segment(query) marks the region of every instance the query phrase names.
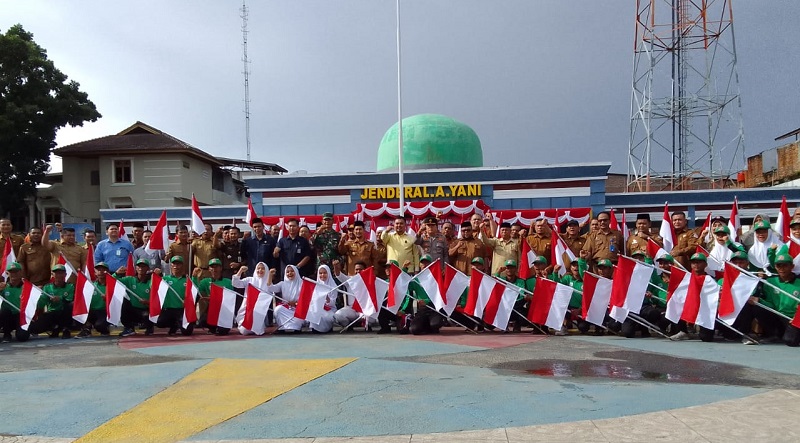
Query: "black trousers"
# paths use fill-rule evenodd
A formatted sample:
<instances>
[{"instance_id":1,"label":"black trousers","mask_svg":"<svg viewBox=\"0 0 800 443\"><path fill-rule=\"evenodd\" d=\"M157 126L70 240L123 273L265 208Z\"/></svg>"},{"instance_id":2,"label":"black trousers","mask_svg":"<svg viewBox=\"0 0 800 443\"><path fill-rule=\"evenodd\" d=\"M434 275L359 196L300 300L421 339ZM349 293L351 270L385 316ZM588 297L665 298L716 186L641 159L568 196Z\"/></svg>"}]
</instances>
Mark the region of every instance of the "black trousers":
<instances>
[{"instance_id":1,"label":"black trousers","mask_svg":"<svg viewBox=\"0 0 800 443\"><path fill-rule=\"evenodd\" d=\"M57 332L69 330L72 324L72 303L65 303L62 309L58 311L50 311L40 314L37 320L32 323L29 329L30 332L36 334L49 331L50 332Z\"/></svg>"},{"instance_id":2,"label":"black trousers","mask_svg":"<svg viewBox=\"0 0 800 443\"><path fill-rule=\"evenodd\" d=\"M95 310L89 310L87 322L84 325L84 329L90 329L93 327L99 332L104 335L110 334L109 324L107 321L107 313L105 309L97 309Z\"/></svg>"},{"instance_id":3,"label":"black trousers","mask_svg":"<svg viewBox=\"0 0 800 443\"><path fill-rule=\"evenodd\" d=\"M421 335L425 334L438 333L440 328L444 325L444 321L441 315L432 309L426 307L420 310L411 321L409 328L412 335Z\"/></svg>"},{"instance_id":4,"label":"black trousers","mask_svg":"<svg viewBox=\"0 0 800 443\"><path fill-rule=\"evenodd\" d=\"M134 307L129 299L124 299L122 304L121 321L124 328L134 329L138 324L143 323L146 325L152 325L152 323L149 319L149 309Z\"/></svg>"},{"instance_id":5,"label":"black trousers","mask_svg":"<svg viewBox=\"0 0 800 443\"><path fill-rule=\"evenodd\" d=\"M5 336L11 336L11 332L14 331L16 340L22 342L27 341L30 336L29 332L21 329L19 320L20 316L20 313L14 309L4 304L0 309L0 323L3 327L3 332Z\"/></svg>"},{"instance_id":6,"label":"black trousers","mask_svg":"<svg viewBox=\"0 0 800 443\"><path fill-rule=\"evenodd\" d=\"M184 308L162 308L162 310L158 320L155 326L162 328L168 328L174 333L180 329L182 335L191 335L193 332L194 324L189 324L187 328L182 327L183 316Z\"/></svg>"}]
</instances>

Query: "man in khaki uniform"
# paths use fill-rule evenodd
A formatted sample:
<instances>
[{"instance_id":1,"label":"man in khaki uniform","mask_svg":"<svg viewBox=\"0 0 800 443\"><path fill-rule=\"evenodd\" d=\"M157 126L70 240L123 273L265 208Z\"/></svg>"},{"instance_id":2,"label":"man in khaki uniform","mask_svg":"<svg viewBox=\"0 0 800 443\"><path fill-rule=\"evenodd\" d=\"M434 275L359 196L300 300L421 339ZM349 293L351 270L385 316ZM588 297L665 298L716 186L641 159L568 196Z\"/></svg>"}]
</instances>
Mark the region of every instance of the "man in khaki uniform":
<instances>
[{"instance_id":1,"label":"man in khaki uniform","mask_svg":"<svg viewBox=\"0 0 800 443\"><path fill-rule=\"evenodd\" d=\"M527 236L526 240L528 243L532 251L538 256L551 257L551 233L550 233L545 219L537 219L533 225L533 233Z\"/></svg>"},{"instance_id":2,"label":"man in khaki uniform","mask_svg":"<svg viewBox=\"0 0 800 443\"><path fill-rule=\"evenodd\" d=\"M60 252L68 263L73 267L76 272L81 272L86 264L88 250L77 244L75 230L74 228L67 227L60 229L60 240L57 244L57 252ZM70 283L74 283L78 276L73 274L69 280Z\"/></svg>"},{"instance_id":3,"label":"man in khaki uniform","mask_svg":"<svg viewBox=\"0 0 800 443\"><path fill-rule=\"evenodd\" d=\"M479 234L479 238L487 248L491 249L492 253L492 275L497 274L506 261L511 260L517 262L520 255L520 242L511 238L511 227L510 223L506 222L501 223L500 228L500 238L490 238L488 231L490 225L485 222L481 224L483 231Z\"/></svg>"},{"instance_id":4,"label":"man in khaki uniform","mask_svg":"<svg viewBox=\"0 0 800 443\"><path fill-rule=\"evenodd\" d=\"M670 254L677 261L687 269L690 267L690 257L695 253L697 245L699 241L699 234L693 230L687 228L687 220L684 212L677 211L672 214L672 220L675 237L675 244Z\"/></svg>"},{"instance_id":5,"label":"man in khaki uniform","mask_svg":"<svg viewBox=\"0 0 800 443\"><path fill-rule=\"evenodd\" d=\"M659 235L655 234L651 234L650 230L651 226L651 222L649 214L644 213L637 215L636 224L636 232L632 235L629 238L626 245L626 251L628 256L632 256L636 252L642 252L647 256L647 249L648 239L652 238L659 246L663 245L663 241Z\"/></svg>"},{"instance_id":6,"label":"man in khaki uniform","mask_svg":"<svg viewBox=\"0 0 800 443\"><path fill-rule=\"evenodd\" d=\"M189 263L189 235L187 225L180 225L177 229L175 240L169 247L166 254L165 261L172 263L172 258L178 256L182 257L182 263Z\"/></svg>"},{"instance_id":7,"label":"man in khaki uniform","mask_svg":"<svg viewBox=\"0 0 800 443\"><path fill-rule=\"evenodd\" d=\"M221 248L220 237L222 233L221 229L214 233L212 224L204 223L205 232L198 238L193 239L191 244L193 259L193 269L199 268L203 269L200 279L211 278L211 273L208 263L213 259L221 257L219 252Z\"/></svg>"},{"instance_id":8,"label":"man in khaki uniform","mask_svg":"<svg viewBox=\"0 0 800 443\"><path fill-rule=\"evenodd\" d=\"M20 256L19 255L20 248L25 241L24 235L12 234L13 226L9 219L0 219L0 251L4 251L6 241L10 240L16 257Z\"/></svg>"},{"instance_id":9,"label":"man in khaki uniform","mask_svg":"<svg viewBox=\"0 0 800 443\"><path fill-rule=\"evenodd\" d=\"M354 238L350 239L348 235L342 235L338 247L339 254L347 259L347 276L355 275L356 271L356 263L363 262L366 268L373 266L373 259L375 246L372 242L365 238L364 231L364 221L357 220L353 224L353 232ZM377 275L378 279L384 276Z\"/></svg>"},{"instance_id":10,"label":"man in khaki uniform","mask_svg":"<svg viewBox=\"0 0 800 443\"><path fill-rule=\"evenodd\" d=\"M474 237L472 229L472 224L468 221L461 223L461 239L455 239L451 244L448 251L450 256L451 262L455 268L467 275L471 275L472 266L471 265L474 258L481 258L481 263L483 263L483 253L485 249L483 242Z\"/></svg>"},{"instance_id":11,"label":"man in khaki uniform","mask_svg":"<svg viewBox=\"0 0 800 443\"><path fill-rule=\"evenodd\" d=\"M583 247L583 251L586 251L587 259L596 265L599 260L608 259L613 263L617 262L618 256L624 247L624 239L621 232L610 229L610 214L605 211L599 213L597 217L598 225L598 230L592 233L587 237L586 242Z\"/></svg>"},{"instance_id":12,"label":"man in khaki uniform","mask_svg":"<svg viewBox=\"0 0 800 443\"><path fill-rule=\"evenodd\" d=\"M580 229L579 222L573 219L567 222L566 227L566 232L560 235L566 244L577 258L578 257L586 241L586 236L580 234Z\"/></svg>"},{"instance_id":13,"label":"man in khaki uniform","mask_svg":"<svg viewBox=\"0 0 800 443\"><path fill-rule=\"evenodd\" d=\"M52 254L56 249L56 245L48 240L44 235L40 227L34 227L29 231L30 241L25 243L21 246L17 261L22 267L22 275L24 279L28 280L33 284L40 287L49 282L51 275L51 270ZM46 231L48 235L53 226L48 226Z\"/></svg>"}]
</instances>

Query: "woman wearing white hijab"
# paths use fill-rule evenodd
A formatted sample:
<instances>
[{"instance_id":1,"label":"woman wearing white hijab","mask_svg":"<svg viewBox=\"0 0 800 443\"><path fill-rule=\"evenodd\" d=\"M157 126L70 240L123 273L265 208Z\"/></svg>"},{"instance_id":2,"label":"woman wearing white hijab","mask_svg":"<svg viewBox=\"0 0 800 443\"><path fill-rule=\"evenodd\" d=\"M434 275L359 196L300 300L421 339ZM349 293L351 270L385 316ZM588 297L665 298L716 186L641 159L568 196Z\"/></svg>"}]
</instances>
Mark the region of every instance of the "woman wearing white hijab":
<instances>
[{"instance_id":1,"label":"woman wearing white hijab","mask_svg":"<svg viewBox=\"0 0 800 443\"><path fill-rule=\"evenodd\" d=\"M336 309L336 301L338 294L338 290L334 289L338 286L331 273L330 268L326 265L322 265L318 268L317 277L317 282L332 289L327 293L323 312L319 323L309 323L313 333L325 333L330 332L333 328Z\"/></svg>"},{"instance_id":2,"label":"woman wearing white hijab","mask_svg":"<svg viewBox=\"0 0 800 443\"><path fill-rule=\"evenodd\" d=\"M264 292L268 292L268 277L269 267L263 262L258 262L252 277L240 277L249 269L245 266L242 266L237 274L232 276L232 285L236 288L247 288L248 283ZM238 312L236 318L236 322L239 330L242 335L251 335L256 333L241 326L243 322L247 306L247 292L245 289L244 294L244 299ZM263 334L263 328L258 329L262 331L259 335Z\"/></svg>"},{"instance_id":3,"label":"woman wearing white hijab","mask_svg":"<svg viewBox=\"0 0 800 443\"><path fill-rule=\"evenodd\" d=\"M293 265L287 265L284 271L284 280L273 285L267 284L266 292L280 293L279 305L274 310L275 319L278 326L279 331L299 332L302 328L304 321L294 317L294 315L302 284L302 278L297 268ZM275 273L275 269L270 269L269 274L268 283L274 278Z\"/></svg>"},{"instance_id":4,"label":"woman wearing white hijab","mask_svg":"<svg viewBox=\"0 0 800 443\"><path fill-rule=\"evenodd\" d=\"M763 219L753 224L754 235L753 244L748 251L748 258L751 264L758 268L769 272L770 265L769 252L771 249L773 256L776 249L784 244L777 238L777 234L773 232L767 219Z\"/></svg>"}]
</instances>

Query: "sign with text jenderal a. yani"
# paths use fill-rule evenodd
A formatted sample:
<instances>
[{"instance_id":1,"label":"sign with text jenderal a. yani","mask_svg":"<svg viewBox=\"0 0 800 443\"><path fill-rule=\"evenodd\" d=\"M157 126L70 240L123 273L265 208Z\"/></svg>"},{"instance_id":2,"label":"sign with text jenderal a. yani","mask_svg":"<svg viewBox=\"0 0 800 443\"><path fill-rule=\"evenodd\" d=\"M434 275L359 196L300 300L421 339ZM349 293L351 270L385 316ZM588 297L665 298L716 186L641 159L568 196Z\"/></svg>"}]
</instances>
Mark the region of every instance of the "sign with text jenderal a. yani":
<instances>
[{"instance_id":1,"label":"sign with text jenderal a. yani","mask_svg":"<svg viewBox=\"0 0 800 443\"><path fill-rule=\"evenodd\" d=\"M404 199L454 198L471 197L477 197L481 196L481 184L455 184L453 185L431 186L408 186L404 187ZM360 196L361 200L386 200L399 199L400 195L400 187L372 187L370 188L364 188Z\"/></svg>"}]
</instances>

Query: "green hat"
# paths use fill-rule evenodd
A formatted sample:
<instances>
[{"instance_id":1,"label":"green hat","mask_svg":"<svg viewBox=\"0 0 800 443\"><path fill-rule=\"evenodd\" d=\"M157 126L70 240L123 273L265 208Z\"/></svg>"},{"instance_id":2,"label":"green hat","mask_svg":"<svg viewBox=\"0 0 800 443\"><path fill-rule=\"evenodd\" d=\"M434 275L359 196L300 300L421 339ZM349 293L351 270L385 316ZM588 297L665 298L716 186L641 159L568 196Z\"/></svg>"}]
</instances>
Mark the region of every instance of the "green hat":
<instances>
[{"instance_id":1,"label":"green hat","mask_svg":"<svg viewBox=\"0 0 800 443\"><path fill-rule=\"evenodd\" d=\"M789 264L793 263L793 260L790 254L780 254L778 255L777 255L774 262L776 265L779 264L784 264L788 263Z\"/></svg>"},{"instance_id":2,"label":"green hat","mask_svg":"<svg viewBox=\"0 0 800 443\"><path fill-rule=\"evenodd\" d=\"M12 262L7 265L6 271L21 271L22 269L21 265L17 262Z\"/></svg>"},{"instance_id":3,"label":"green hat","mask_svg":"<svg viewBox=\"0 0 800 443\"><path fill-rule=\"evenodd\" d=\"M753 226L754 231L755 230L764 229L768 229L770 228L770 224L768 220L764 219L757 221Z\"/></svg>"},{"instance_id":4,"label":"green hat","mask_svg":"<svg viewBox=\"0 0 800 443\"><path fill-rule=\"evenodd\" d=\"M481 257L476 257L471 260L471 263L475 264L479 264L484 265L485 263L483 258Z\"/></svg>"},{"instance_id":5,"label":"green hat","mask_svg":"<svg viewBox=\"0 0 800 443\"><path fill-rule=\"evenodd\" d=\"M514 260L509 259L511 260L505 260L504 265L506 267L517 267L517 262Z\"/></svg>"},{"instance_id":6,"label":"green hat","mask_svg":"<svg viewBox=\"0 0 800 443\"><path fill-rule=\"evenodd\" d=\"M546 257L542 256L538 256L533 260L534 265L537 264L542 264L547 265L548 263Z\"/></svg>"},{"instance_id":7,"label":"green hat","mask_svg":"<svg viewBox=\"0 0 800 443\"><path fill-rule=\"evenodd\" d=\"M149 261L145 259L138 259L135 263L135 265L145 265L149 267L150 265Z\"/></svg>"},{"instance_id":8,"label":"green hat","mask_svg":"<svg viewBox=\"0 0 800 443\"><path fill-rule=\"evenodd\" d=\"M707 258L705 254L701 253L695 253L690 257L690 261L700 261L707 262Z\"/></svg>"},{"instance_id":9,"label":"green hat","mask_svg":"<svg viewBox=\"0 0 800 443\"><path fill-rule=\"evenodd\" d=\"M400 263L396 260L391 260L388 262L390 265L392 264L398 267L400 267Z\"/></svg>"},{"instance_id":10,"label":"green hat","mask_svg":"<svg viewBox=\"0 0 800 443\"><path fill-rule=\"evenodd\" d=\"M428 254L424 254L426 255L421 256L419 260L422 261L426 261L431 262L433 261L431 256Z\"/></svg>"},{"instance_id":11,"label":"green hat","mask_svg":"<svg viewBox=\"0 0 800 443\"><path fill-rule=\"evenodd\" d=\"M180 255L176 255L170 259L170 263L183 263L184 261L183 257Z\"/></svg>"},{"instance_id":12,"label":"green hat","mask_svg":"<svg viewBox=\"0 0 800 443\"><path fill-rule=\"evenodd\" d=\"M795 224L800 224L800 217L794 217L790 222L790 226L797 225Z\"/></svg>"},{"instance_id":13,"label":"green hat","mask_svg":"<svg viewBox=\"0 0 800 443\"><path fill-rule=\"evenodd\" d=\"M738 250L732 254L731 259L742 259L747 260L749 259L747 253L744 251Z\"/></svg>"},{"instance_id":14,"label":"green hat","mask_svg":"<svg viewBox=\"0 0 800 443\"><path fill-rule=\"evenodd\" d=\"M666 261L670 263L674 263L674 258L669 254L665 254L657 259L656 261Z\"/></svg>"},{"instance_id":15,"label":"green hat","mask_svg":"<svg viewBox=\"0 0 800 443\"><path fill-rule=\"evenodd\" d=\"M333 213L329 212L325 212L322 214L322 218L325 219L333 219Z\"/></svg>"},{"instance_id":16,"label":"green hat","mask_svg":"<svg viewBox=\"0 0 800 443\"><path fill-rule=\"evenodd\" d=\"M720 233L724 233L730 235L730 230L728 226L726 225L721 225L716 228L715 228L713 233L715 234Z\"/></svg>"},{"instance_id":17,"label":"green hat","mask_svg":"<svg viewBox=\"0 0 800 443\"><path fill-rule=\"evenodd\" d=\"M646 251L642 250L636 250L631 253L631 257L639 255L646 257L647 257L647 255Z\"/></svg>"},{"instance_id":18,"label":"green hat","mask_svg":"<svg viewBox=\"0 0 800 443\"><path fill-rule=\"evenodd\" d=\"M613 263L608 259L601 259L597 262L597 266L600 267L613 267Z\"/></svg>"},{"instance_id":19,"label":"green hat","mask_svg":"<svg viewBox=\"0 0 800 443\"><path fill-rule=\"evenodd\" d=\"M222 261L218 258L213 258L208 262L208 266L222 266Z\"/></svg>"},{"instance_id":20,"label":"green hat","mask_svg":"<svg viewBox=\"0 0 800 443\"><path fill-rule=\"evenodd\" d=\"M51 271L56 272L60 271L62 272L66 272L66 268L64 265L60 264L55 264L51 269Z\"/></svg>"},{"instance_id":21,"label":"green hat","mask_svg":"<svg viewBox=\"0 0 800 443\"><path fill-rule=\"evenodd\" d=\"M107 269L107 270L109 269L107 264L104 262L101 261L97 263L94 266L95 269L102 267Z\"/></svg>"}]
</instances>

